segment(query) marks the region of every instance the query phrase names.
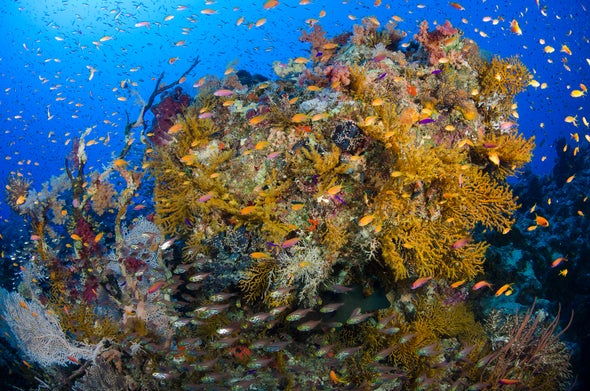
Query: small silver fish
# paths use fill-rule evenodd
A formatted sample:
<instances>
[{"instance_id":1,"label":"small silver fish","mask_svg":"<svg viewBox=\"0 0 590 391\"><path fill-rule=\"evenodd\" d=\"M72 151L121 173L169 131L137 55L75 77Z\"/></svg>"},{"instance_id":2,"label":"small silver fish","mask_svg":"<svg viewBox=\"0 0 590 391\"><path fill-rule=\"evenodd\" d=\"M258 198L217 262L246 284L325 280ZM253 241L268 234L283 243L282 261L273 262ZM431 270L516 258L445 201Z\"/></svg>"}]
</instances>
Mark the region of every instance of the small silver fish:
<instances>
[{"instance_id":1,"label":"small silver fish","mask_svg":"<svg viewBox=\"0 0 590 391\"><path fill-rule=\"evenodd\" d=\"M271 314L269 313L260 313L253 315L249 318L248 319L249 322L254 324L258 324L263 322L267 319L271 317Z\"/></svg>"},{"instance_id":2,"label":"small silver fish","mask_svg":"<svg viewBox=\"0 0 590 391\"><path fill-rule=\"evenodd\" d=\"M258 369L266 366L270 364L273 360L272 358L267 359L263 359L259 358L250 361L247 366L251 369Z\"/></svg>"},{"instance_id":3,"label":"small silver fish","mask_svg":"<svg viewBox=\"0 0 590 391\"><path fill-rule=\"evenodd\" d=\"M403 344L408 342L418 334L416 333L409 333L400 337L399 343Z\"/></svg>"},{"instance_id":4,"label":"small silver fish","mask_svg":"<svg viewBox=\"0 0 590 391\"><path fill-rule=\"evenodd\" d=\"M216 330L216 333L220 335L226 335L230 334L236 330L236 328L232 327L221 327Z\"/></svg>"},{"instance_id":5,"label":"small silver fish","mask_svg":"<svg viewBox=\"0 0 590 391\"><path fill-rule=\"evenodd\" d=\"M316 351L315 356L317 357L321 357L325 355L333 350L334 345L327 345L322 347Z\"/></svg>"},{"instance_id":6,"label":"small silver fish","mask_svg":"<svg viewBox=\"0 0 590 391\"><path fill-rule=\"evenodd\" d=\"M348 357L355 353L361 349L361 346L357 347L346 348L338 352L335 356L336 359L339 360L343 360Z\"/></svg>"},{"instance_id":7,"label":"small silver fish","mask_svg":"<svg viewBox=\"0 0 590 391\"><path fill-rule=\"evenodd\" d=\"M360 308L358 307L353 310L353 311L349 318L346 322L347 324L352 325L358 324L364 321L373 315L373 313L362 314Z\"/></svg>"},{"instance_id":8,"label":"small silver fish","mask_svg":"<svg viewBox=\"0 0 590 391\"><path fill-rule=\"evenodd\" d=\"M311 320L301 324L297 326L297 329L300 331L309 331L313 329L319 325L321 321L321 319L317 320Z\"/></svg>"},{"instance_id":9,"label":"small silver fish","mask_svg":"<svg viewBox=\"0 0 590 391\"><path fill-rule=\"evenodd\" d=\"M209 299L210 300L214 302L221 302L226 300L237 295L236 293L218 293L210 296Z\"/></svg>"},{"instance_id":10,"label":"small silver fish","mask_svg":"<svg viewBox=\"0 0 590 391\"><path fill-rule=\"evenodd\" d=\"M286 320L291 322L294 321L301 319L313 310L310 308L306 308L308 309L300 309L293 312L288 315L287 314Z\"/></svg>"},{"instance_id":11,"label":"small silver fish","mask_svg":"<svg viewBox=\"0 0 590 391\"><path fill-rule=\"evenodd\" d=\"M438 343L433 343L433 344L422 347L418 349L417 354L420 356L427 357L431 357L435 356L441 352L436 348L438 347Z\"/></svg>"},{"instance_id":12,"label":"small silver fish","mask_svg":"<svg viewBox=\"0 0 590 391\"><path fill-rule=\"evenodd\" d=\"M343 301L342 303L333 303L327 304L321 308L320 309L319 311L322 313L330 313L335 311L339 308L344 305Z\"/></svg>"},{"instance_id":13,"label":"small silver fish","mask_svg":"<svg viewBox=\"0 0 590 391\"><path fill-rule=\"evenodd\" d=\"M189 276L189 281L194 282L198 282L202 281L206 278L212 273L209 272L207 273L202 273L194 275L190 277Z\"/></svg>"},{"instance_id":14,"label":"small silver fish","mask_svg":"<svg viewBox=\"0 0 590 391\"><path fill-rule=\"evenodd\" d=\"M384 359L390 355L395 349L395 346L394 346L384 349L376 354L374 358L374 361L379 361Z\"/></svg>"},{"instance_id":15,"label":"small silver fish","mask_svg":"<svg viewBox=\"0 0 590 391\"><path fill-rule=\"evenodd\" d=\"M160 245L160 249L163 251L166 250L172 246L172 244L178 239L175 237L164 242Z\"/></svg>"}]
</instances>

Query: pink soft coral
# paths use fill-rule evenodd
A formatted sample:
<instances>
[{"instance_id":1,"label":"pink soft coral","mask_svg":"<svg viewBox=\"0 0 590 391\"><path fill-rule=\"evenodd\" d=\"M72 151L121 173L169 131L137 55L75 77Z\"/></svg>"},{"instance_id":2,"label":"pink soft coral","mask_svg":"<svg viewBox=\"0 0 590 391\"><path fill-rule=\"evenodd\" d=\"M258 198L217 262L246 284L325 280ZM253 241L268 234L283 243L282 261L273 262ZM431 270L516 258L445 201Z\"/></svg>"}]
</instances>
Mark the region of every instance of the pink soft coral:
<instances>
[{"instance_id":1,"label":"pink soft coral","mask_svg":"<svg viewBox=\"0 0 590 391\"><path fill-rule=\"evenodd\" d=\"M343 64L336 64L328 66L324 69L324 74L328 77L333 88L337 89L341 86L347 86L351 83L350 76L350 70L348 66Z\"/></svg>"},{"instance_id":2,"label":"pink soft coral","mask_svg":"<svg viewBox=\"0 0 590 391\"><path fill-rule=\"evenodd\" d=\"M414 37L427 51L429 54L429 60L432 65L436 65L441 58L445 57L445 53L442 47L445 40L459 32L459 30L453 27L451 23L447 20L444 24L437 26L434 31L428 31L429 26L427 21L423 21L420 25L420 30Z\"/></svg>"}]
</instances>

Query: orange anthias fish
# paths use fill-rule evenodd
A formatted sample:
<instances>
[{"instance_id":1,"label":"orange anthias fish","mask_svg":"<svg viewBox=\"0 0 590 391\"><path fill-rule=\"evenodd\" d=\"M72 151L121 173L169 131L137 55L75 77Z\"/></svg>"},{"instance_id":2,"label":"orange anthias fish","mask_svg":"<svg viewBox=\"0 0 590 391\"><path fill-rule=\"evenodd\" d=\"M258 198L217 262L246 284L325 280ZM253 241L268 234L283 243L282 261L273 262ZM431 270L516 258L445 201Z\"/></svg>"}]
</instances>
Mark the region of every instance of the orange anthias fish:
<instances>
[{"instance_id":1,"label":"orange anthias fish","mask_svg":"<svg viewBox=\"0 0 590 391\"><path fill-rule=\"evenodd\" d=\"M347 382L338 376L334 370L331 370L329 373L330 378L334 384L344 384Z\"/></svg>"},{"instance_id":2,"label":"orange anthias fish","mask_svg":"<svg viewBox=\"0 0 590 391\"><path fill-rule=\"evenodd\" d=\"M536 215L535 221L538 226L547 227L549 226L549 223L547 219L542 216L538 215Z\"/></svg>"},{"instance_id":3,"label":"orange anthias fish","mask_svg":"<svg viewBox=\"0 0 590 391\"><path fill-rule=\"evenodd\" d=\"M163 281L157 281L148 288L148 293L150 294L154 293L164 286L165 282Z\"/></svg>"},{"instance_id":4,"label":"orange anthias fish","mask_svg":"<svg viewBox=\"0 0 590 391\"><path fill-rule=\"evenodd\" d=\"M502 378L498 380L501 385L515 385L520 383L520 380L515 379Z\"/></svg>"},{"instance_id":5,"label":"orange anthias fish","mask_svg":"<svg viewBox=\"0 0 590 391\"><path fill-rule=\"evenodd\" d=\"M513 19L510 24L510 26L511 32L517 35L522 35L522 31L518 23L515 19Z\"/></svg>"},{"instance_id":6,"label":"orange anthias fish","mask_svg":"<svg viewBox=\"0 0 590 391\"><path fill-rule=\"evenodd\" d=\"M428 276L427 277L423 277L419 278L412 284L411 289L416 289L422 286L434 277Z\"/></svg>"},{"instance_id":7,"label":"orange anthias fish","mask_svg":"<svg viewBox=\"0 0 590 391\"><path fill-rule=\"evenodd\" d=\"M240 212L241 215L246 215L250 214L255 211L256 207L253 205L249 205L251 206L247 206L241 209Z\"/></svg>"},{"instance_id":8,"label":"orange anthias fish","mask_svg":"<svg viewBox=\"0 0 590 391\"><path fill-rule=\"evenodd\" d=\"M563 257L557 257L551 264L551 268L554 268L558 266L563 262L567 261L567 258Z\"/></svg>"},{"instance_id":9,"label":"orange anthias fish","mask_svg":"<svg viewBox=\"0 0 590 391\"><path fill-rule=\"evenodd\" d=\"M463 247L469 242L470 238L468 237L463 237L465 238L461 238L454 242L452 246L454 250L455 249L458 249Z\"/></svg>"},{"instance_id":10,"label":"orange anthias fish","mask_svg":"<svg viewBox=\"0 0 590 391\"><path fill-rule=\"evenodd\" d=\"M499 296L512 290L511 288L513 284L514 283L510 283L504 285L496 291L495 296Z\"/></svg>"},{"instance_id":11,"label":"orange anthias fish","mask_svg":"<svg viewBox=\"0 0 590 391\"><path fill-rule=\"evenodd\" d=\"M467 281L463 279L464 280L460 280L455 282L451 284L451 288L455 289L459 287L465 283Z\"/></svg>"},{"instance_id":12,"label":"orange anthias fish","mask_svg":"<svg viewBox=\"0 0 590 391\"><path fill-rule=\"evenodd\" d=\"M301 239L300 237L293 237L295 238L288 239L281 243L281 247L285 249L293 246L298 243Z\"/></svg>"},{"instance_id":13,"label":"orange anthias fish","mask_svg":"<svg viewBox=\"0 0 590 391\"><path fill-rule=\"evenodd\" d=\"M364 216L359 220L358 225L362 227L367 225L371 223L373 221L374 217L374 215L373 214L369 214Z\"/></svg>"},{"instance_id":14,"label":"orange anthias fish","mask_svg":"<svg viewBox=\"0 0 590 391\"><path fill-rule=\"evenodd\" d=\"M484 280L477 282L472 288L473 291L478 290L484 287L486 287L490 289L492 288L492 284Z\"/></svg>"},{"instance_id":15,"label":"orange anthias fish","mask_svg":"<svg viewBox=\"0 0 590 391\"><path fill-rule=\"evenodd\" d=\"M462 5L456 2L449 2L449 5L454 8L461 11L464 11L465 9Z\"/></svg>"},{"instance_id":16,"label":"orange anthias fish","mask_svg":"<svg viewBox=\"0 0 590 391\"><path fill-rule=\"evenodd\" d=\"M264 9L271 9L279 5L279 2L276 0L267 0L263 6Z\"/></svg>"}]
</instances>

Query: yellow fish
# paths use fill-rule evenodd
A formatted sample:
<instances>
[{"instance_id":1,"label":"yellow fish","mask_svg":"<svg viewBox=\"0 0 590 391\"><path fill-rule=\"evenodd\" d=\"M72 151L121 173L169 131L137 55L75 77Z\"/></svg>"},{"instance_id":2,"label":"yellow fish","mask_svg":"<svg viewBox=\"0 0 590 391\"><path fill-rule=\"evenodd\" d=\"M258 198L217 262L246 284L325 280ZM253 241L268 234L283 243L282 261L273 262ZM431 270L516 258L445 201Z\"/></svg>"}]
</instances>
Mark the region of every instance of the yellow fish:
<instances>
[{"instance_id":1,"label":"yellow fish","mask_svg":"<svg viewBox=\"0 0 590 391\"><path fill-rule=\"evenodd\" d=\"M261 122L266 119L266 114L262 114L264 115L259 115L254 117L249 120L249 124L252 125L256 125L260 123Z\"/></svg>"},{"instance_id":2,"label":"yellow fish","mask_svg":"<svg viewBox=\"0 0 590 391\"><path fill-rule=\"evenodd\" d=\"M25 202L26 198L26 196L22 195L18 197L15 203L16 203L17 207L19 205L21 205Z\"/></svg>"},{"instance_id":3,"label":"yellow fish","mask_svg":"<svg viewBox=\"0 0 590 391\"><path fill-rule=\"evenodd\" d=\"M500 159L496 152L490 152L488 155L489 160L493 162L496 166L499 166L500 164Z\"/></svg>"},{"instance_id":4,"label":"yellow fish","mask_svg":"<svg viewBox=\"0 0 590 391\"><path fill-rule=\"evenodd\" d=\"M511 32L517 35L522 35L522 31L517 21L518 20L513 19L510 24L510 26Z\"/></svg>"},{"instance_id":5,"label":"yellow fish","mask_svg":"<svg viewBox=\"0 0 590 391\"><path fill-rule=\"evenodd\" d=\"M128 163L123 159L117 159L113 161L113 166L118 167L125 167Z\"/></svg>"},{"instance_id":6,"label":"yellow fish","mask_svg":"<svg viewBox=\"0 0 590 391\"><path fill-rule=\"evenodd\" d=\"M359 220L358 225L361 227L365 226L369 224L373 221L375 216L373 214L369 214L364 216Z\"/></svg>"},{"instance_id":7,"label":"yellow fish","mask_svg":"<svg viewBox=\"0 0 590 391\"><path fill-rule=\"evenodd\" d=\"M342 187L341 185L335 185L337 186L333 186L327 190L327 193L330 195L335 195L339 193L341 191Z\"/></svg>"},{"instance_id":8,"label":"yellow fish","mask_svg":"<svg viewBox=\"0 0 590 391\"><path fill-rule=\"evenodd\" d=\"M501 287L496 291L495 296L499 296L503 294L507 293L512 290L511 288L513 284L514 283L509 283L511 284L506 284Z\"/></svg>"},{"instance_id":9,"label":"yellow fish","mask_svg":"<svg viewBox=\"0 0 590 391\"><path fill-rule=\"evenodd\" d=\"M256 208L254 205L250 205L250 206L245 207L240 210L240 214L245 215L251 214Z\"/></svg>"},{"instance_id":10,"label":"yellow fish","mask_svg":"<svg viewBox=\"0 0 590 391\"><path fill-rule=\"evenodd\" d=\"M576 89L571 91L570 96L576 98L581 97L585 95L585 93L586 92L579 90Z\"/></svg>"},{"instance_id":11,"label":"yellow fish","mask_svg":"<svg viewBox=\"0 0 590 391\"><path fill-rule=\"evenodd\" d=\"M302 113L296 113L291 119L292 122L297 123L303 122L308 120L309 118L306 114Z\"/></svg>"},{"instance_id":12,"label":"yellow fish","mask_svg":"<svg viewBox=\"0 0 590 391\"><path fill-rule=\"evenodd\" d=\"M270 146L270 142L266 141L259 141L255 146L255 150L260 150L266 148L269 144Z\"/></svg>"},{"instance_id":13,"label":"yellow fish","mask_svg":"<svg viewBox=\"0 0 590 391\"><path fill-rule=\"evenodd\" d=\"M329 114L325 113L318 113L320 114L316 114L311 117L311 121L317 121L321 120L326 119L329 117Z\"/></svg>"}]
</instances>

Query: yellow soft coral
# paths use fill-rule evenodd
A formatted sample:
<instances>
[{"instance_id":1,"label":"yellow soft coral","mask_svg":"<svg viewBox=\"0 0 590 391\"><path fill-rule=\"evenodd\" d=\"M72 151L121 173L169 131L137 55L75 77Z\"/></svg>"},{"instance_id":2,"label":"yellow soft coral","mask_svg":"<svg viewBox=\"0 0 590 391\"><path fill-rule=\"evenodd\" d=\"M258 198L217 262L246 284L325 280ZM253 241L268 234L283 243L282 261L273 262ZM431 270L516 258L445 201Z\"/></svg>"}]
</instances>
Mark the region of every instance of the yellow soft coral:
<instances>
[{"instance_id":1,"label":"yellow soft coral","mask_svg":"<svg viewBox=\"0 0 590 391\"><path fill-rule=\"evenodd\" d=\"M259 260L250 267L246 272L244 278L240 280L238 285L243 293L245 301L250 304L254 303L258 300L265 298L268 289L271 285L273 281L272 277L278 265L276 260L272 258L266 258Z\"/></svg>"},{"instance_id":2,"label":"yellow soft coral","mask_svg":"<svg viewBox=\"0 0 590 391\"><path fill-rule=\"evenodd\" d=\"M485 65L483 70L479 72L480 85L481 89L480 92L482 96L487 97L498 94L507 98L511 99L528 85L530 74L525 65L516 57L502 59L498 57L494 57L489 64Z\"/></svg>"}]
</instances>

